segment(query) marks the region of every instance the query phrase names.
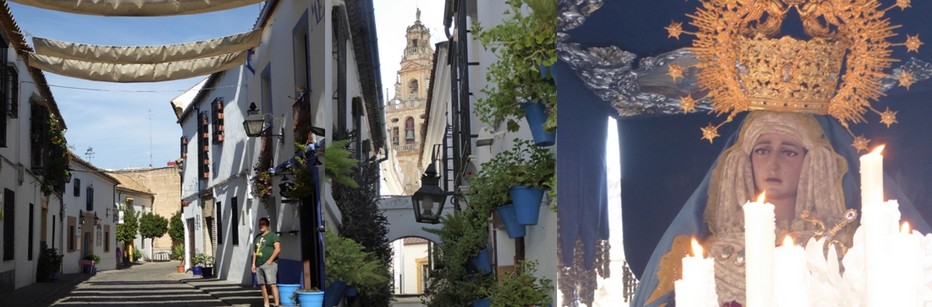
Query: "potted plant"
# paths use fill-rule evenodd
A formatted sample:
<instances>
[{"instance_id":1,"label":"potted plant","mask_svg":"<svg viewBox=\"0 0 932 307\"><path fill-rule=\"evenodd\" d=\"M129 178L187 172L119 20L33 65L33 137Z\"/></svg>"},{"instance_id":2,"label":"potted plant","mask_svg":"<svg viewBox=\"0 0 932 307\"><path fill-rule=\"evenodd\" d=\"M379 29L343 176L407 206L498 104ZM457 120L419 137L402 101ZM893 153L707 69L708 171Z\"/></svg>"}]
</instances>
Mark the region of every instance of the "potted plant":
<instances>
[{"instance_id":1,"label":"potted plant","mask_svg":"<svg viewBox=\"0 0 932 307\"><path fill-rule=\"evenodd\" d=\"M202 271L205 260L206 255L202 253L196 253L192 260L192 271L193 275L202 275Z\"/></svg>"},{"instance_id":2,"label":"potted plant","mask_svg":"<svg viewBox=\"0 0 932 307\"><path fill-rule=\"evenodd\" d=\"M325 235L325 266L327 270L327 288L325 295L326 306L333 306L341 301L347 286L354 286L364 295L372 293L377 289L390 281L385 264L378 260L374 254L364 251L363 247L357 242L328 231Z\"/></svg>"},{"instance_id":3,"label":"potted plant","mask_svg":"<svg viewBox=\"0 0 932 307\"><path fill-rule=\"evenodd\" d=\"M57 249L53 248L47 248L40 253L37 266L37 280L42 281L56 281L60 276L60 270L63 259L63 255L58 254Z\"/></svg>"},{"instance_id":4,"label":"potted plant","mask_svg":"<svg viewBox=\"0 0 932 307\"><path fill-rule=\"evenodd\" d=\"M267 167L264 168L257 164L254 168L254 174L252 178L251 177L252 193L258 198L263 199L271 196L272 192L272 176L270 172Z\"/></svg>"},{"instance_id":5,"label":"potted plant","mask_svg":"<svg viewBox=\"0 0 932 307\"><path fill-rule=\"evenodd\" d=\"M86 265L82 268L84 273L91 274L96 274L97 269L96 266L100 261L100 257L96 255L92 254L89 254L82 259L90 262L90 265Z\"/></svg>"},{"instance_id":6,"label":"potted plant","mask_svg":"<svg viewBox=\"0 0 932 307\"><path fill-rule=\"evenodd\" d=\"M545 306L552 303L550 294L554 289L552 281L546 278L538 278L535 274L537 261L520 261L516 267L516 270L501 277L497 286L493 287L491 291L491 304L494 306Z\"/></svg>"},{"instance_id":7,"label":"potted plant","mask_svg":"<svg viewBox=\"0 0 932 307\"><path fill-rule=\"evenodd\" d=\"M184 253L185 249L183 244L175 244L172 248L172 258L178 260L179 260L179 265L177 265L177 269L178 273L184 273L185 271L184 258Z\"/></svg>"},{"instance_id":8,"label":"potted plant","mask_svg":"<svg viewBox=\"0 0 932 307\"><path fill-rule=\"evenodd\" d=\"M470 207L474 207L478 210L486 213L486 217L494 211L496 212L503 222L509 237L514 238L523 237L526 232L525 226L520 224L515 220L514 207L511 198L509 194L509 190L512 184L509 173L511 162L508 158L500 153L489 161L482 164L480 169L471 182L470 189L467 195Z\"/></svg>"},{"instance_id":9,"label":"potted plant","mask_svg":"<svg viewBox=\"0 0 932 307\"><path fill-rule=\"evenodd\" d=\"M556 63L556 0L506 0L510 8L503 12L506 16L500 24L485 30L478 23L474 24L473 31L485 47L495 53L498 61L490 65L486 74L487 86L481 91L486 95L476 102L476 113L482 121L497 127L505 121L508 131L518 131L518 124L515 119L523 115L527 119L536 143L540 146L551 146L554 142L554 133L556 126L556 87L550 67ZM530 14L525 14L524 5L528 7Z\"/></svg>"},{"instance_id":10,"label":"potted plant","mask_svg":"<svg viewBox=\"0 0 932 307\"><path fill-rule=\"evenodd\" d=\"M205 278L212 278L213 276L212 271L213 273L214 256L206 255L204 257L203 255L203 260L202 277Z\"/></svg>"},{"instance_id":11,"label":"potted plant","mask_svg":"<svg viewBox=\"0 0 932 307\"><path fill-rule=\"evenodd\" d=\"M535 146L528 140L514 139L514 146L508 151L500 153L496 158L502 158L508 166L508 173L512 186L509 192L515 207L516 218L521 225L536 225L539 217L539 212L544 194L548 187L547 185L555 175L556 161L548 149Z\"/></svg>"}]
</instances>

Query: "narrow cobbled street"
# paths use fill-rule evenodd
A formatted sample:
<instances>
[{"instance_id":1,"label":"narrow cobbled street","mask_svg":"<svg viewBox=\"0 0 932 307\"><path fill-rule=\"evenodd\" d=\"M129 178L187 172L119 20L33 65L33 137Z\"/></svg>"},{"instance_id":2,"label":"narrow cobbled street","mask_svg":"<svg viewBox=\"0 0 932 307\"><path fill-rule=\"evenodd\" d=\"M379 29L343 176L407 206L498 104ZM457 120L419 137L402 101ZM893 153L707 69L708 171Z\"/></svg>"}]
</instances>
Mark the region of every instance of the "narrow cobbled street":
<instances>
[{"instance_id":1,"label":"narrow cobbled street","mask_svg":"<svg viewBox=\"0 0 932 307\"><path fill-rule=\"evenodd\" d=\"M123 269L100 272L90 277L84 274L70 274L53 283L38 283L19 289L0 298L0 305L5 307L24 306L66 306L70 305L103 306L117 305L126 306L261 306L261 296L258 289L228 282L201 278L190 273L176 273L176 262L152 262Z\"/></svg>"}]
</instances>

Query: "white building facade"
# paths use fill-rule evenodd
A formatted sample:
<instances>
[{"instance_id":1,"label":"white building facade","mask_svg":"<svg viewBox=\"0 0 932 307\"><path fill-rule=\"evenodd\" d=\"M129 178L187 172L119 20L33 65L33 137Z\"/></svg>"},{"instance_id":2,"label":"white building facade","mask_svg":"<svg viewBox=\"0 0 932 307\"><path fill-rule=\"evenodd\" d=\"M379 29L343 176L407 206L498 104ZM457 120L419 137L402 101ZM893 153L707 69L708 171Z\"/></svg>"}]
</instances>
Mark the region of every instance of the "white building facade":
<instances>
[{"instance_id":1,"label":"white building facade","mask_svg":"<svg viewBox=\"0 0 932 307\"><path fill-rule=\"evenodd\" d=\"M62 229L63 247L62 251L64 255L62 272L65 274L81 272L80 261L90 255L100 256L100 262L96 264L98 271L115 269L117 264L116 225L113 220L118 214L116 203L116 190L117 180L96 167L72 154L71 161L72 179L66 186L62 199L64 206L64 220Z\"/></svg>"},{"instance_id":2,"label":"white building facade","mask_svg":"<svg viewBox=\"0 0 932 307\"><path fill-rule=\"evenodd\" d=\"M371 13L371 3L318 0L314 1L268 1L255 27L262 29L262 39L247 65L214 74L172 102L182 128L181 149L182 162L181 197L185 226L186 266L192 265L190 259L196 252L215 256L214 272L217 277L245 284L251 283L252 238L258 234L257 223L260 217L269 217L274 230L280 234L282 245L279 264L279 283L299 283L302 255L298 220L299 202L282 202L279 185L284 176L272 175L272 195L260 198L254 193L251 180L263 167L258 167L260 159L272 168L288 161L295 155L295 142L308 143L355 135L351 150L357 158L379 155L384 146L379 85L370 83L377 74L377 60L367 31L375 31L362 25L375 24L367 12ZM340 214L331 194L330 183L324 179L324 167L320 164L320 209L323 225L334 231L340 222ZM266 136L247 137L243 124L252 107L270 126ZM310 129L323 135L307 133Z\"/></svg>"},{"instance_id":3,"label":"white building facade","mask_svg":"<svg viewBox=\"0 0 932 307\"><path fill-rule=\"evenodd\" d=\"M32 284L36 281L38 259L43 247L56 247L61 254L63 244L62 229L63 218L60 192L61 186L52 189L56 191L47 195L42 191L43 172L50 156L66 159L67 152L48 152L48 131L34 131L38 126L48 127L49 120L54 117L62 129L64 122L42 72L28 67L23 58L31 49L26 43L22 33L4 2L0 6L0 90L0 191L0 241L0 294ZM62 266L77 266L77 262L66 262Z\"/></svg>"}]
</instances>

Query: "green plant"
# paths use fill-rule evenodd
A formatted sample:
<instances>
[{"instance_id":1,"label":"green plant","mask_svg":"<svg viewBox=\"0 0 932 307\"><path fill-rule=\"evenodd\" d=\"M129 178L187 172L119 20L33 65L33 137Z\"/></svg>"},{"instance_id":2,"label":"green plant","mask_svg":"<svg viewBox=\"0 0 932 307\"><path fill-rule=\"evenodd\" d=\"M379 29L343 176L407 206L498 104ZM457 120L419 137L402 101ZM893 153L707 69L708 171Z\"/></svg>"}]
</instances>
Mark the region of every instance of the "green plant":
<instances>
[{"instance_id":1,"label":"green plant","mask_svg":"<svg viewBox=\"0 0 932 307\"><path fill-rule=\"evenodd\" d=\"M491 289L491 297L493 306L517 307L530 306L534 305L539 306L544 306L551 303L551 299L550 294L554 289L552 281L546 278L539 278L534 275L537 265L537 261L520 261L516 267L516 270L505 275L499 280L499 284Z\"/></svg>"},{"instance_id":2,"label":"green plant","mask_svg":"<svg viewBox=\"0 0 932 307\"><path fill-rule=\"evenodd\" d=\"M486 297L493 282L493 278L489 275L473 274L466 270L466 264L470 257L474 256L482 249L488 246L488 233L490 208L471 205L465 210L442 216L443 228L429 231L438 235L441 242L437 246L438 250L434 253L435 269L430 273L424 299L428 306L460 306L468 304L474 300Z\"/></svg>"},{"instance_id":3,"label":"green plant","mask_svg":"<svg viewBox=\"0 0 932 307\"><path fill-rule=\"evenodd\" d=\"M253 195L257 197L262 198L270 196L272 193L272 176L270 172L267 167L264 168L259 165L263 163L259 163L254 169L254 175L251 182Z\"/></svg>"},{"instance_id":4,"label":"green plant","mask_svg":"<svg viewBox=\"0 0 932 307\"><path fill-rule=\"evenodd\" d=\"M193 257L192 261L195 266L208 267L213 267L214 257L203 253L196 253L194 259Z\"/></svg>"},{"instance_id":5,"label":"green plant","mask_svg":"<svg viewBox=\"0 0 932 307\"><path fill-rule=\"evenodd\" d=\"M372 289L376 289L390 282L390 278L384 264L375 255L364 251L362 246L357 242L328 231L325 235L325 264L327 271L328 283L340 280L344 281L347 285L353 285L358 287L361 293L366 294Z\"/></svg>"},{"instance_id":6,"label":"green plant","mask_svg":"<svg viewBox=\"0 0 932 307\"><path fill-rule=\"evenodd\" d=\"M166 234L168 230L168 220L163 217L152 212L147 213L143 214L139 222L139 231L140 235L144 238L155 238L160 237Z\"/></svg>"},{"instance_id":7,"label":"green plant","mask_svg":"<svg viewBox=\"0 0 932 307\"><path fill-rule=\"evenodd\" d=\"M510 8L504 11L505 17L500 24L485 30L477 23L473 25L473 31L485 47L495 53L498 60L489 66L486 76L487 86L481 91L486 95L476 102L476 113L482 121L497 126L506 120L508 131L518 131L518 124L515 119L524 114L519 104L526 101L536 101L544 104L550 112L545 127L552 132L556 125L556 87L551 74L541 74L540 67L547 67L556 63L556 0L506 0ZM530 14L525 14L522 9L525 4L530 10Z\"/></svg>"},{"instance_id":8,"label":"green plant","mask_svg":"<svg viewBox=\"0 0 932 307\"><path fill-rule=\"evenodd\" d=\"M508 173L510 166L508 161L499 157L501 153L489 161L482 164L478 173L470 181L470 188L466 196L470 207L478 207L478 210L490 212L496 207L510 203L509 189L512 183Z\"/></svg>"},{"instance_id":9,"label":"green plant","mask_svg":"<svg viewBox=\"0 0 932 307\"><path fill-rule=\"evenodd\" d=\"M170 219L169 224L169 229L168 233L171 239L176 246L184 241L184 224L182 220L182 214L180 210L174 213Z\"/></svg>"},{"instance_id":10,"label":"green plant","mask_svg":"<svg viewBox=\"0 0 932 307\"><path fill-rule=\"evenodd\" d=\"M36 278L40 281L45 281L50 279L50 275L60 271L63 259L63 255L60 255L55 248L47 248L39 254L36 272Z\"/></svg>"},{"instance_id":11,"label":"green plant","mask_svg":"<svg viewBox=\"0 0 932 307\"><path fill-rule=\"evenodd\" d=\"M332 189L332 195L341 213L341 221L338 233L342 236L353 240L362 245L364 250L371 253L382 263L387 275L392 275L389 267L392 257L392 248L387 238L388 234L388 221L379 206L380 194L378 189L379 175L379 161L375 158L368 158L359 162L355 170L351 175L354 181L359 184L359 188L353 188L340 184L333 184ZM353 303L357 306L389 306L393 296L392 282L383 284L379 289L371 289L365 293L358 296Z\"/></svg>"},{"instance_id":12,"label":"green plant","mask_svg":"<svg viewBox=\"0 0 932 307\"><path fill-rule=\"evenodd\" d=\"M359 185L351 176L353 169L357 167L358 161L352 158L352 153L346 147L350 140L346 139L332 142L323 149L323 159L325 167L325 176L337 183L356 189Z\"/></svg>"},{"instance_id":13,"label":"green plant","mask_svg":"<svg viewBox=\"0 0 932 307\"><path fill-rule=\"evenodd\" d=\"M96 255L92 254L89 254L82 259L86 260L90 260L95 262L95 264L100 262L100 257Z\"/></svg>"},{"instance_id":14,"label":"green plant","mask_svg":"<svg viewBox=\"0 0 932 307\"><path fill-rule=\"evenodd\" d=\"M513 147L509 150L498 154L494 159L503 159L508 167L508 172L513 186L546 187L547 183L555 176L556 160L547 148L537 146L530 140L515 139Z\"/></svg>"},{"instance_id":15,"label":"green plant","mask_svg":"<svg viewBox=\"0 0 932 307\"><path fill-rule=\"evenodd\" d=\"M547 185L551 188L547 190L547 194L550 199L550 210L553 212L557 212L557 177L555 170L554 173L551 177Z\"/></svg>"},{"instance_id":16,"label":"green plant","mask_svg":"<svg viewBox=\"0 0 932 307\"><path fill-rule=\"evenodd\" d=\"M120 204L120 207L124 214L123 223L116 226L116 240L129 244L136 238L138 230L138 216L131 205Z\"/></svg>"},{"instance_id":17,"label":"green plant","mask_svg":"<svg viewBox=\"0 0 932 307\"><path fill-rule=\"evenodd\" d=\"M183 244L176 244L172 246L172 253L171 255L172 259L179 260L181 265L185 264L184 263L184 256L185 248Z\"/></svg>"}]
</instances>

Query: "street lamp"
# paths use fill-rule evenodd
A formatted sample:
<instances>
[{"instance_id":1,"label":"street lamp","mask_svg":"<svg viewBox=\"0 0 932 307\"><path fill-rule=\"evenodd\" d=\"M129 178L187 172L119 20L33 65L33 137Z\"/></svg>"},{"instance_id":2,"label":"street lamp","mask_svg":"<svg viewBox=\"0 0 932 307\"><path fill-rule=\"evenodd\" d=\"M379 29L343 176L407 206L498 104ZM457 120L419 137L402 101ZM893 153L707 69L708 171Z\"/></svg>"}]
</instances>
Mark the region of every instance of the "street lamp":
<instances>
[{"instance_id":1,"label":"street lamp","mask_svg":"<svg viewBox=\"0 0 932 307\"><path fill-rule=\"evenodd\" d=\"M422 186L413 194L412 199L416 221L420 223L430 223L435 224L440 222L441 213L447 197L447 193L440 188L438 184L440 177L437 173L435 164L433 162L429 164L425 173L422 177Z\"/></svg>"},{"instance_id":2,"label":"street lamp","mask_svg":"<svg viewBox=\"0 0 932 307\"><path fill-rule=\"evenodd\" d=\"M255 103L251 103L249 108L247 111L247 116L243 123L244 129L248 137L259 137L268 130L272 128L272 120L266 125L266 115L271 117L271 113L259 114ZM268 136L278 136L283 143L283 133L279 134L268 134Z\"/></svg>"}]
</instances>

